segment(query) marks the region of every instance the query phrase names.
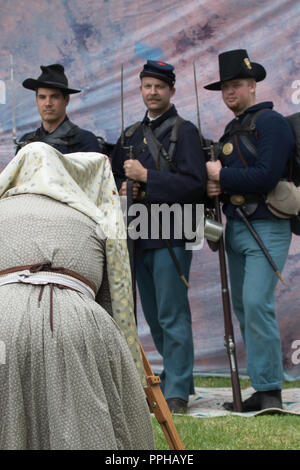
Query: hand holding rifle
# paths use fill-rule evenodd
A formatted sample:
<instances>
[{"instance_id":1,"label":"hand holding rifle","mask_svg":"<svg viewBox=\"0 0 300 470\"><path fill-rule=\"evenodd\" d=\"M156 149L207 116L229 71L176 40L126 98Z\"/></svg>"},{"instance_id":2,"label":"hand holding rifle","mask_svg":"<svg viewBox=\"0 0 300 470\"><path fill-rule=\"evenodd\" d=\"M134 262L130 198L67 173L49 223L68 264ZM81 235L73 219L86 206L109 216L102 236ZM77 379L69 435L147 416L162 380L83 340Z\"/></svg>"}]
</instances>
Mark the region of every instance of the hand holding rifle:
<instances>
[{"instance_id":1,"label":"hand holding rifle","mask_svg":"<svg viewBox=\"0 0 300 470\"><path fill-rule=\"evenodd\" d=\"M125 161L123 166L125 173L126 177L131 179L135 181L146 183L147 181L147 169L139 162L141 161L135 160L130 159Z\"/></svg>"},{"instance_id":2,"label":"hand holding rifle","mask_svg":"<svg viewBox=\"0 0 300 470\"><path fill-rule=\"evenodd\" d=\"M219 183L212 180L208 179L207 184L207 195L211 198L213 198L220 195L222 191L221 192L221 187Z\"/></svg>"}]
</instances>

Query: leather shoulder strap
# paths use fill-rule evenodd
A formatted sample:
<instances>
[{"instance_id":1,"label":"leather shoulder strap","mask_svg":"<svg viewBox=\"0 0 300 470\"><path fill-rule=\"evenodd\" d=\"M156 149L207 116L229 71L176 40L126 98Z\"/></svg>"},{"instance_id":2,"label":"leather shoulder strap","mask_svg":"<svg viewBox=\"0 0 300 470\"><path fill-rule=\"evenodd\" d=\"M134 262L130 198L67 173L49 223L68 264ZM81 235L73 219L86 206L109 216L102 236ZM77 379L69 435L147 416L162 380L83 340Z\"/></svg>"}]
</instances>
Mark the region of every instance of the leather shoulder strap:
<instances>
[{"instance_id":1,"label":"leather shoulder strap","mask_svg":"<svg viewBox=\"0 0 300 470\"><path fill-rule=\"evenodd\" d=\"M178 130L181 124L186 121L183 118L178 115L174 125L172 129L171 137L170 138L170 144L168 152L170 160L171 160L172 162L174 153L178 138Z\"/></svg>"},{"instance_id":2,"label":"leather shoulder strap","mask_svg":"<svg viewBox=\"0 0 300 470\"><path fill-rule=\"evenodd\" d=\"M51 134L41 132L40 129L26 135L26 138L22 144L22 146L32 142L43 142L47 143L51 145L66 145L70 146L76 144L76 137L79 132L82 129L70 121L66 120Z\"/></svg>"},{"instance_id":3,"label":"leather shoulder strap","mask_svg":"<svg viewBox=\"0 0 300 470\"><path fill-rule=\"evenodd\" d=\"M176 167L172 161L175 148L178 137L178 129L180 125L184 122L184 119L176 115L166 120L153 132L149 126L143 125L143 129L144 135L147 141L148 147L158 169L162 171L170 171L176 172L178 171ZM171 127L172 129L170 139L170 144L168 152L165 149L159 140ZM160 159L160 155L164 158Z\"/></svg>"},{"instance_id":4,"label":"leather shoulder strap","mask_svg":"<svg viewBox=\"0 0 300 470\"><path fill-rule=\"evenodd\" d=\"M129 138L132 137L136 130L139 126L141 123L141 121L139 121L135 123L126 130L125 135L125 136Z\"/></svg>"}]
</instances>

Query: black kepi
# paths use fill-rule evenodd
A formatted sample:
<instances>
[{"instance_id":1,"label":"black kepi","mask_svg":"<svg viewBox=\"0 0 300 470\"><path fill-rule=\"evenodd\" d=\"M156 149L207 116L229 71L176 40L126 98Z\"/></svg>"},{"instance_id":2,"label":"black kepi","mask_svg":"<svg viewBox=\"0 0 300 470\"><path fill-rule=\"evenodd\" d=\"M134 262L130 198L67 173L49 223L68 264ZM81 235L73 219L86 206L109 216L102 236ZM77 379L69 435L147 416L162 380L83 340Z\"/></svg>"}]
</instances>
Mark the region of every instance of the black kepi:
<instances>
[{"instance_id":1,"label":"black kepi","mask_svg":"<svg viewBox=\"0 0 300 470\"><path fill-rule=\"evenodd\" d=\"M218 57L219 59L219 68L220 80L216 82L204 86L205 89L212 90L221 90L221 84L226 81L241 78L253 78L257 82L264 80L266 76L266 71L262 65L254 62L251 62L247 52L245 49L235 49L237 50L232 50L221 53Z\"/></svg>"},{"instance_id":2,"label":"black kepi","mask_svg":"<svg viewBox=\"0 0 300 470\"><path fill-rule=\"evenodd\" d=\"M81 90L72 89L68 87L68 80L64 72L64 67L59 64L54 64L46 66L40 66L42 73L37 79L30 78L23 80L23 85L26 89L35 90L39 88L55 88L62 90L64 93L69 94L79 93Z\"/></svg>"}]
</instances>

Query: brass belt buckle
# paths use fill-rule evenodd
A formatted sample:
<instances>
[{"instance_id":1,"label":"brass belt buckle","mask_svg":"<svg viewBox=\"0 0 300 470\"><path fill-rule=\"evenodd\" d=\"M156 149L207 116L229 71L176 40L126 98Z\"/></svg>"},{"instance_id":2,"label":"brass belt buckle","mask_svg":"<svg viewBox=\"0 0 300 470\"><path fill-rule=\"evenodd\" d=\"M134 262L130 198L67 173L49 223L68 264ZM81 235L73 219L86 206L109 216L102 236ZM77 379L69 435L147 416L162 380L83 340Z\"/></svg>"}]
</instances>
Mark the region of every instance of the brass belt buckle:
<instances>
[{"instance_id":1,"label":"brass belt buckle","mask_svg":"<svg viewBox=\"0 0 300 470\"><path fill-rule=\"evenodd\" d=\"M230 202L234 205L241 205L245 203L245 197L243 195L239 195L238 194L234 195L231 195L230 198Z\"/></svg>"}]
</instances>

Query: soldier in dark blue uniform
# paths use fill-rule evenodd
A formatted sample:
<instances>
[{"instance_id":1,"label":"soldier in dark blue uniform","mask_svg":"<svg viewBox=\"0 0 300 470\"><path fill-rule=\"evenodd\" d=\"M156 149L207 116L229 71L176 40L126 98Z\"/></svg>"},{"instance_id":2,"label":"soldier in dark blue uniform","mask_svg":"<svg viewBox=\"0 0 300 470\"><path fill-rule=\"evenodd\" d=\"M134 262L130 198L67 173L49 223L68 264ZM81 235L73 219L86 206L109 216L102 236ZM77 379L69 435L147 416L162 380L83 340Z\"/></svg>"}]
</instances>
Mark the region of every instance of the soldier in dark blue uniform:
<instances>
[{"instance_id":1,"label":"soldier in dark blue uniform","mask_svg":"<svg viewBox=\"0 0 300 470\"><path fill-rule=\"evenodd\" d=\"M232 300L235 313L239 320L247 355L247 368L255 394L243 402L243 411L258 410L273 407L282 408L281 390L283 377L281 343L274 307L274 292L278 280L266 257L240 216L245 214L281 272L288 254L291 237L290 220L276 217L266 204L266 194L275 187L280 179L288 175L287 166L292 154L294 139L290 126L284 117L273 109L273 102L256 102L256 83L264 79L267 74L263 66L250 61L246 50L241 49L221 53L219 57L220 80L204 87L209 90L221 90L224 103L236 116L226 127L224 135L221 139L222 149L220 160L213 162L207 162L208 180L208 195L212 197L222 194L224 203L223 210L227 217L226 232L226 247L229 264ZM232 410L232 403L224 406Z\"/></svg>"},{"instance_id":2,"label":"soldier in dark blue uniform","mask_svg":"<svg viewBox=\"0 0 300 470\"><path fill-rule=\"evenodd\" d=\"M152 204L194 203L201 202L206 186L206 172L204 155L201 146L197 128L190 122L179 117L176 109L171 100L175 93L175 77L173 65L148 60L140 74L141 82L140 91L147 110L142 122L137 123L129 127L117 142L112 157L112 167L120 195L126 195L126 177L135 181L133 195L151 211ZM162 389L171 410L175 412L186 412L189 394L194 393L193 376L193 362L194 356L191 323L191 314L189 305L187 287L179 276L171 254L175 255L184 276L188 280L192 254L191 250L185 250L185 241L182 237L178 240L174 235L174 225L171 225L169 241L172 251L166 247L166 240L148 237L136 240L136 266L137 280L144 314L149 326L157 349L163 358ZM134 159L128 159L128 149L133 146Z\"/></svg>"},{"instance_id":3,"label":"soldier in dark blue uniform","mask_svg":"<svg viewBox=\"0 0 300 470\"><path fill-rule=\"evenodd\" d=\"M101 152L100 146L97 137L91 132L80 128L71 122L66 113L66 108L69 102L70 94L79 93L81 90L72 89L68 87L68 81L64 72L64 68L60 63L47 66L41 66L42 73L37 80L30 78L26 79L23 83L24 88L36 91L36 101L38 109L42 119L41 127L35 131L22 136L18 149L28 143L38 141L45 142L64 154L78 152Z\"/></svg>"}]
</instances>

